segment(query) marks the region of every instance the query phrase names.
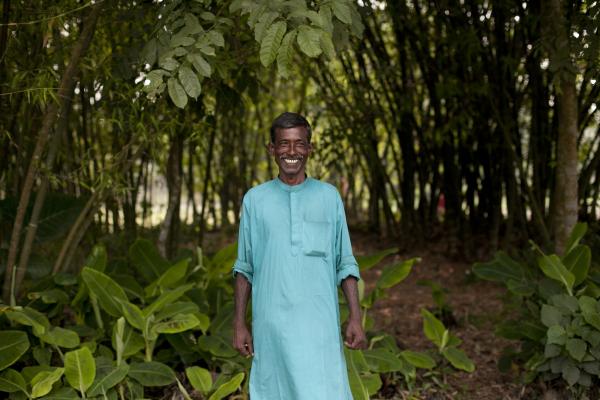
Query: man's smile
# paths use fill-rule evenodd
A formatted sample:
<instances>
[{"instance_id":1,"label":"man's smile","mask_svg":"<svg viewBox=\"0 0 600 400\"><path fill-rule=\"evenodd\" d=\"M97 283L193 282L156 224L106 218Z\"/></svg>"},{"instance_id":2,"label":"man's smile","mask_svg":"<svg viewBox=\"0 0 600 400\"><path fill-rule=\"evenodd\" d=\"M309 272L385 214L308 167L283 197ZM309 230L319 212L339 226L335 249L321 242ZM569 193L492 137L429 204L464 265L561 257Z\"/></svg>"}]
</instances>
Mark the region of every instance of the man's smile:
<instances>
[{"instance_id":1,"label":"man's smile","mask_svg":"<svg viewBox=\"0 0 600 400\"><path fill-rule=\"evenodd\" d=\"M283 160L286 164L290 165L294 165L303 160L301 159L303 158L288 158L282 157L281 160Z\"/></svg>"}]
</instances>

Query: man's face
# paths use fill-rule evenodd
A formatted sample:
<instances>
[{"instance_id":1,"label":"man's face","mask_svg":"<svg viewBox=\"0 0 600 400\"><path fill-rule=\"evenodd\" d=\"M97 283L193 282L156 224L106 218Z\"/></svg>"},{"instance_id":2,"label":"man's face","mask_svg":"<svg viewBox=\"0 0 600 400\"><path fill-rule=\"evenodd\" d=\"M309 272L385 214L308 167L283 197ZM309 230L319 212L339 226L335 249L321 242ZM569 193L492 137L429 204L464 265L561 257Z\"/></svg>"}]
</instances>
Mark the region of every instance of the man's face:
<instances>
[{"instance_id":1,"label":"man's face","mask_svg":"<svg viewBox=\"0 0 600 400\"><path fill-rule=\"evenodd\" d=\"M302 127L292 127L294 128L280 129L276 130L275 139L275 143L269 143L269 152L274 157L279 169L280 177L285 178L292 179L304 177L305 171L305 166L308 158L312 150L312 147L308 140L306 128Z\"/></svg>"}]
</instances>

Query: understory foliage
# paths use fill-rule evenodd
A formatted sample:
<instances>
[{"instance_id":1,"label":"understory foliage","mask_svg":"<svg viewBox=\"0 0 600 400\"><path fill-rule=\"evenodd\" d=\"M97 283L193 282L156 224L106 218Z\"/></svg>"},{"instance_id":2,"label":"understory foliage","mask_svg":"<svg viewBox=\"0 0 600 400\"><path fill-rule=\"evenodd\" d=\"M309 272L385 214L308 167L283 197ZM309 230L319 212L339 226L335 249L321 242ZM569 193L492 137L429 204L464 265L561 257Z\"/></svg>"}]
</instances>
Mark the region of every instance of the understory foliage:
<instances>
[{"instance_id":1,"label":"understory foliage","mask_svg":"<svg viewBox=\"0 0 600 400\"><path fill-rule=\"evenodd\" d=\"M493 261L475 264L473 271L480 278L505 284L509 293L506 318L497 326L496 335L521 342L518 349L507 348L500 362L501 369L507 369L516 363L522 367L525 382L531 382L538 379L552 383L562 383L574 394L581 394L599 383L600 368L600 266L592 260L592 252L589 246L581 242L588 228L586 224L578 223L572 232L564 256L545 253L533 243L534 253L528 254L525 260L519 261L502 252L497 253Z\"/></svg>"},{"instance_id":2,"label":"understory foliage","mask_svg":"<svg viewBox=\"0 0 600 400\"><path fill-rule=\"evenodd\" d=\"M8 393L11 399L62 398L134 399L161 396L167 391L179 392L186 399L197 398L219 400L235 393L238 398L247 398L250 359L241 357L231 346L233 309L231 269L237 253L236 244L224 247L212 257L204 256L199 248L195 255L188 251L172 263L161 257L151 241L138 239L130 246L127 256L108 259L106 248L100 244L95 246L79 274L63 273L45 276L32 283L22 306L0 305L0 392ZM414 388L418 369L430 370L440 368L441 373L447 373L451 367L473 372L474 365L459 347L461 341L449 332L433 314L423 309L424 333L436 347L429 352L417 352L399 348L394 337L374 330L369 311L375 303L407 277L418 259L414 258L385 267L372 292L366 293L360 280L360 299L364 314L363 323L368 334L369 348L365 350L345 350L351 387L355 399L368 399L382 388L382 376L404 382L410 389ZM376 266L397 248L358 258L362 272ZM342 323L348 317L347 305L340 304Z\"/></svg>"}]
</instances>

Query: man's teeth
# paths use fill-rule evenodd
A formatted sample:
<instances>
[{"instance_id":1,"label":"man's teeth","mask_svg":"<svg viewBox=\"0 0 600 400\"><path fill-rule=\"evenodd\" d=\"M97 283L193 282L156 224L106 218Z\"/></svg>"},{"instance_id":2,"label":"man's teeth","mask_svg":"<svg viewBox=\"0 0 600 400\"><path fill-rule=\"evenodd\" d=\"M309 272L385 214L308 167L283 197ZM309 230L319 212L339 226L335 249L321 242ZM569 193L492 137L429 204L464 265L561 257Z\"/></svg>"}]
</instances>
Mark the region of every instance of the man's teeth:
<instances>
[{"instance_id":1,"label":"man's teeth","mask_svg":"<svg viewBox=\"0 0 600 400\"><path fill-rule=\"evenodd\" d=\"M297 159L283 159L284 161L285 162L289 164L295 164L299 162L301 160Z\"/></svg>"}]
</instances>

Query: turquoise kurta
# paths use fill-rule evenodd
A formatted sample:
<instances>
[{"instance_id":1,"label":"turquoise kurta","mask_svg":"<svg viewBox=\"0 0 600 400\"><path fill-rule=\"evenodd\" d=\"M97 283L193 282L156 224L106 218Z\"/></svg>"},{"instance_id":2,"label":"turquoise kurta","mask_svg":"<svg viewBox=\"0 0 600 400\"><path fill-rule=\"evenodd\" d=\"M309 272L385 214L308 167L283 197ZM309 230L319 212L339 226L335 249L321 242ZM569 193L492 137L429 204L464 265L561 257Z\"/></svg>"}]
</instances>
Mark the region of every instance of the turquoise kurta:
<instances>
[{"instance_id":1,"label":"turquoise kurta","mask_svg":"<svg viewBox=\"0 0 600 400\"><path fill-rule=\"evenodd\" d=\"M337 284L350 275L359 278L359 271L352 250L343 205L339 194L334 186L309 178L299 185L289 186L277 178L249 190L244 198L238 241L238 258L233 267L234 273L242 273L252 284L253 337L254 355L250 377L250 400L351 400L340 328Z\"/></svg>"}]
</instances>

